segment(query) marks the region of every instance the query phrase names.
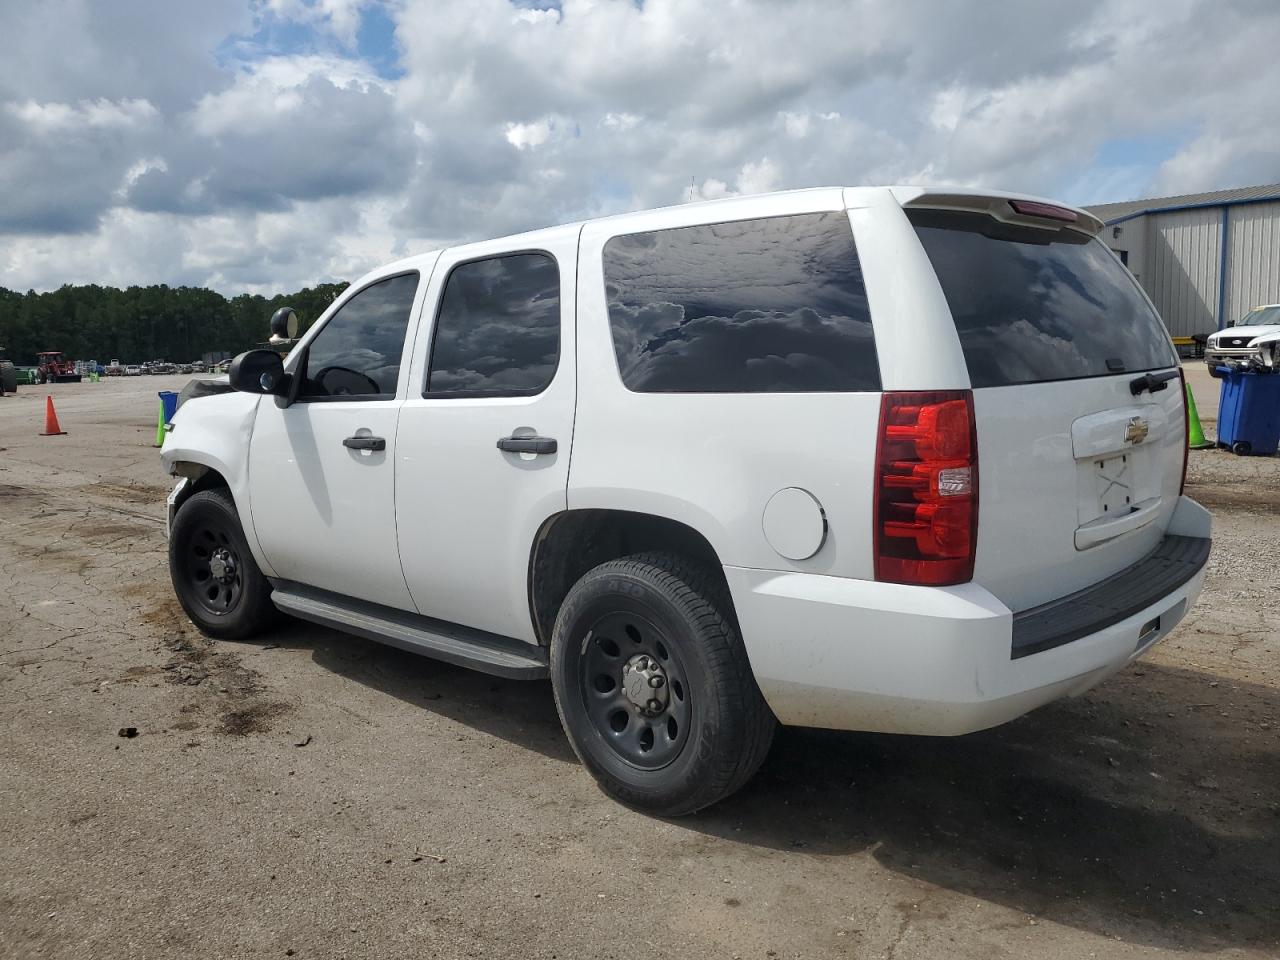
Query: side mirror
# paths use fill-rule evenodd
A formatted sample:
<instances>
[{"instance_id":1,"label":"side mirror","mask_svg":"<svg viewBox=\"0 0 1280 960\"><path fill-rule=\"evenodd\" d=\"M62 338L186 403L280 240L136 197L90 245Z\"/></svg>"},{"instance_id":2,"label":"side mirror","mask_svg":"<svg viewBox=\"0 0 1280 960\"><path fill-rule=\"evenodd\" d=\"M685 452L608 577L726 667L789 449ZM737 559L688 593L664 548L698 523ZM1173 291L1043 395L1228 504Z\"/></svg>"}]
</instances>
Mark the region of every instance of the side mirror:
<instances>
[{"instance_id":1,"label":"side mirror","mask_svg":"<svg viewBox=\"0 0 1280 960\"><path fill-rule=\"evenodd\" d=\"M282 358L276 352L268 350L252 350L239 355L232 360L228 371L230 384L233 390L263 395L285 395L288 388L288 378L284 371Z\"/></svg>"},{"instance_id":2,"label":"side mirror","mask_svg":"<svg viewBox=\"0 0 1280 960\"><path fill-rule=\"evenodd\" d=\"M1235 326L1235 321L1232 319L1228 319L1225 324L1225 328L1230 328Z\"/></svg>"},{"instance_id":3,"label":"side mirror","mask_svg":"<svg viewBox=\"0 0 1280 960\"><path fill-rule=\"evenodd\" d=\"M298 328L298 318L292 308L286 306L278 309L272 316L270 320L270 328L271 334L269 342L274 343L282 343L291 342L297 338Z\"/></svg>"}]
</instances>

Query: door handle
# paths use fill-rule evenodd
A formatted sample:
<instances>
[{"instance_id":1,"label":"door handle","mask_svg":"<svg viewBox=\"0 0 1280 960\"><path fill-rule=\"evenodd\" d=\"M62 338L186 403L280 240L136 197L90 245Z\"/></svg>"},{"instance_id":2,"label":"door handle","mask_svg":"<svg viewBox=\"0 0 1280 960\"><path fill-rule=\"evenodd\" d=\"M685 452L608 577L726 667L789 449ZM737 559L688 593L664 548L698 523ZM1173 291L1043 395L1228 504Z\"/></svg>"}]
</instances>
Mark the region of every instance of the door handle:
<instances>
[{"instance_id":1,"label":"door handle","mask_svg":"<svg viewBox=\"0 0 1280 960\"><path fill-rule=\"evenodd\" d=\"M385 438L369 436L353 436L343 439L343 445L348 448L358 450L381 451L385 450L386 446Z\"/></svg>"},{"instance_id":2,"label":"door handle","mask_svg":"<svg viewBox=\"0 0 1280 960\"><path fill-rule=\"evenodd\" d=\"M558 446L556 439L533 436L535 437L507 437L497 440L497 446L501 451L516 453L552 454L557 452Z\"/></svg>"}]
</instances>

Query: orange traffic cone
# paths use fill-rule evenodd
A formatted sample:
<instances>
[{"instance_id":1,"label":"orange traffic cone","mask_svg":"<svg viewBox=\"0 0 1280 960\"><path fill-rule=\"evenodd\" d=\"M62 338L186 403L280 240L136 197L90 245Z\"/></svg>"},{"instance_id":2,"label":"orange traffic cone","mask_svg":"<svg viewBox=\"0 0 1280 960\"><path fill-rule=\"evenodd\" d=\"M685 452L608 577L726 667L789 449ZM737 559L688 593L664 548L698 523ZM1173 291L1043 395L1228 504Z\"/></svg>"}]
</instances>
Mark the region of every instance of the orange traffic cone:
<instances>
[{"instance_id":1,"label":"orange traffic cone","mask_svg":"<svg viewBox=\"0 0 1280 960\"><path fill-rule=\"evenodd\" d=\"M45 430L39 435L44 436L65 435L66 431L61 430L55 411L51 395L46 395L46 403Z\"/></svg>"}]
</instances>

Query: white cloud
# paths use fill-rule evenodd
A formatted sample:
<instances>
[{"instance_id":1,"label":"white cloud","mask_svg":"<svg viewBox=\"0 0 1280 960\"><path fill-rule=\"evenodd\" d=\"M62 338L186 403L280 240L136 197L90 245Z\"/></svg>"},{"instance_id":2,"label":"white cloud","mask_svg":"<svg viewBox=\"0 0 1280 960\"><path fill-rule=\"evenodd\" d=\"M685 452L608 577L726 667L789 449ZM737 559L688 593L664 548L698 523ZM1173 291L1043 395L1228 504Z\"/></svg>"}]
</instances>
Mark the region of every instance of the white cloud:
<instances>
[{"instance_id":1,"label":"white cloud","mask_svg":"<svg viewBox=\"0 0 1280 960\"><path fill-rule=\"evenodd\" d=\"M279 19L315 25L327 31L347 47L355 46L360 25L362 8L370 5L369 0L265 0L263 6Z\"/></svg>"},{"instance_id":2,"label":"white cloud","mask_svg":"<svg viewBox=\"0 0 1280 960\"><path fill-rule=\"evenodd\" d=\"M513 17L515 21L534 25L543 24L554 24L559 22L561 18L560 11L554 8L539 9L527 8L522 8L514 10Z\"/></svg>"},{"instance_id":3,"label":"white cloud","mask_svg":"<svg viewBox=\"0 0 1280 960\"><path fill-rule=\"evenodd\" d=\"M123 202L127 201L130 190L142 176L151 171L168 172L168 166L164 158L159 156L143 158L137 161L125 171L123 179L120 185L113 195L114 199Z\"/></svg>"},{"instance_id":4,"label":"white cloud","mask_svg":"<svg viewBox=\"0 0 1280 960\"><path fill-rule=\"evenodd\" d=\"M749 162L743 166L737 181L738 192L746 194L767 192L778 188L780 177L780 172L776 164L766 157L756 162Z\"/></svg>"},{"instance_id":5,"label":"white cloud","mask_svg":"<svg viewBox=\"0 0 1280 960\"><path fill-rule=\"evenodd\" d=\"M640 123L641 119L638 115L624 112L606 112L601 121L603 126L622 132L628 131L634 128Z\"/></svg>"},{"instance_id":6,"label":"white cloud","mask_svg":"<svg viewBox=\"0 0 1280 960\"><path fill-rule=\"evenodd\" d=\"M246 66L237 73L231 85L215 93L207 94L197 102L189 117L192 128L202 136L213 136L236 129L269 127L306 105L305 88L311 81L320 80L337 89L367 92L372 88L389 93L389 87L369 69L357 61L334 57L310 56L275 56Z\"/></svg>"},{"instance_id":7,"label":"white cloud","mask_svg":"<svg viewBox=\"0 0 1280 960\"><path fill-rule=\"evenodd\" d=\"M787 136L797 139L801 139L808 135L810 123L810 114L802 112L782 111L778 115L782 122Z\"/></svg>"},{"instance_id":8,"label":"white cloud","mask_svg":"<svg viewBox=\"0 0 1280 960\"><path fill-rule=\"evenodd\" d=\"M507 142L521 150L541 146L549 140L552 130L552 122L548 117L531 123L506 123L505 128L505 135Z\"/></svg>"},{"instance_id":9,"label":"white cloud","mask_svg":"<svg viewBox=\"0 0 1280 960\"><path fill-rule=\"evenodd\" d=\"M1030 191L1080 202L1280 180L1274 98L1280 86L1280 8L1250 0L1170 0L1157 15L1121 0L1084 0L1077 4L855 0L565 0L559 10L495 0L207 0L195 5L64 0L54 16L44 4L12 12L0 43L0 285L21 288L78 280L210 283L229 293L355 275L376 261L429 247L637 207L823 183L956 182ZM359 58L360 24L375 6L395 22L394 70ZM291 25L289 53L253 31L272 22ZM1164 144L1155 155L1105 147L1117 141Z\"/></svg>"},{"instance_id":10,"label":"white cloud","mask_svg":"<svg viewBox=\"0 0 1280 960\"><path fill-rule=\"evenodd\" d=\"M83 100L76 104L58 103L37 103L31 100L6 105L7 110L37 135L56 133L76 127L127 129L143 127L158 117L157 109L145 99L135 99L115 101L100 98L96 100Z\"/></svg>"}]
</instances>

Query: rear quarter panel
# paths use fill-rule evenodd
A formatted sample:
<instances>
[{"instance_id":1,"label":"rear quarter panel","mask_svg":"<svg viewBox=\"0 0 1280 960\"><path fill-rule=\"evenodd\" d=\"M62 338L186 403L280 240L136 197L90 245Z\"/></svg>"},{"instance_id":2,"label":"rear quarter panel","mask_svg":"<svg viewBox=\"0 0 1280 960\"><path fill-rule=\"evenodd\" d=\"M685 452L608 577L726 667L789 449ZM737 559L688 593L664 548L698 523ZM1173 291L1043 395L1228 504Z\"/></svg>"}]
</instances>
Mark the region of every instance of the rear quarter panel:
<instances>
[{"instance_id":1,"label":"rear quarter panel","mask_svg":"<svg viewBox=\"0 0 1280 960\"><path fill-rule=\"evenodd\" d=\"M748 394L680 394L632 393L621 382L610 330L602 262L603 246L612 236L689 225L844 209L841 190L803 192L708 208L697 204L585 225L579 253L578 322L579 393L568 494L568 507L622 509L658 515L685 523L705 535L724 564L871 578L871 485L880 399L878 393ZM808 490L824 507L828 530L824 546L811 558L797 562L783 558L769 546L761 526L765 505L776 492L791 485Z\"/></svg>"}]
</instances>

